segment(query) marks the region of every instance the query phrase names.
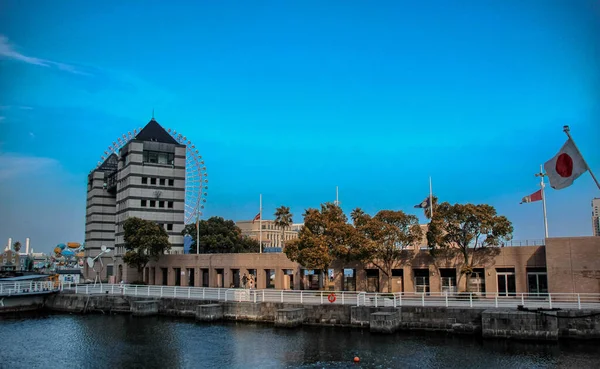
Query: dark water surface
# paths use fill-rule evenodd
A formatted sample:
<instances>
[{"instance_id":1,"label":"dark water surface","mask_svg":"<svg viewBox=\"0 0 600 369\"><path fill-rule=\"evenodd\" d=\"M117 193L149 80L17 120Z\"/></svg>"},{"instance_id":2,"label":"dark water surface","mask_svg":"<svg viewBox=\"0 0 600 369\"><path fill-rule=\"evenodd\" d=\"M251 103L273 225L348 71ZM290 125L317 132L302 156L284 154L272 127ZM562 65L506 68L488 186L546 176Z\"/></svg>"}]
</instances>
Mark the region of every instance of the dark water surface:
<instances>
[{"instance_id":1,"label":"dark water surface","mask_svg":"<svg viewBox=\"0 0 600 369\"><path fill-rule=\"evenodd\" d=\"M277 329L270 325L242 323L216 324L198 324L191 320L182 320L163 317L134 317L126 315L105 316L101 315L39 315L17 318L0 318L0 368L279 368L487 368L600 368L600 346L598 342L576 342L548 344L520 343L432 333L423 334L401 333L390 336L370 334L367 330L328 328ZM362 358L359 365L352 363L354 355Z\"/></svg>"}]
</instances>

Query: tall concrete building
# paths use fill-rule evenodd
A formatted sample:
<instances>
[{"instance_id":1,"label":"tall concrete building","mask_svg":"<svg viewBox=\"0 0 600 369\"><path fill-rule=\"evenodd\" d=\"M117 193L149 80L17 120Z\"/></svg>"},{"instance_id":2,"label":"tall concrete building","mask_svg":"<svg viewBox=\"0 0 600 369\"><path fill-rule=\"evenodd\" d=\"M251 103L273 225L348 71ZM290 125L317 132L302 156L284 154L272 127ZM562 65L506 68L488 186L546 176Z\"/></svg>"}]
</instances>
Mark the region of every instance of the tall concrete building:
<instances>
[{"instance_id":1,"label":"tall concrete building","mask_svg":"<svg viewBox=\"0 0 600 369\"><path fill-rule=\"evenodd\" d=\"M110 156L88 175L85 242L86 256L96 257L100 252L103 244L113 251L102 256L104 267L101 277L103 281L114 275L117 281L122 280L128 269L121 259L125 251L123 224L128 217L136 217L157 222L167 231L172 248L170 254L183 254L183 237L181 233L184 227L185 200L186 146L179 143L152 118L145 127L115 153ZM85 278L93 279L96 273L86 265L84 271ZM129 276L127 280L132 281L136 276Z\"/></svg>"},{"instance_id":2,"label":"tall concrete building","mask_svg":"<svg viewBox=\"0 0 600 369\"><path fill-rule=\"evenodd\" d=\"M594 198L592 201L592 217L593 235L596 236L600 236L600 198Z\"/></svg>"}]
</instances>

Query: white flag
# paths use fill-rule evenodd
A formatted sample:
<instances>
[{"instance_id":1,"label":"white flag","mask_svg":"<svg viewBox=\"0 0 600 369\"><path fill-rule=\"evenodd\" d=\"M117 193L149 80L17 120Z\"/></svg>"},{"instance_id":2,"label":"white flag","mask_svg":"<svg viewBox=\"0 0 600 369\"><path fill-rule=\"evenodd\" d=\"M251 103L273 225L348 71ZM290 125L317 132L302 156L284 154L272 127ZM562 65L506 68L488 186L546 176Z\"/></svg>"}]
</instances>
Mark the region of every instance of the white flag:
<instances>
[{"instance_id":1,"label":"white flag","mask_svg":"<svg viewBox=\"0 0 600 369\"><path fill-rule=\"evenodd\" d=\"M544 164L544 168L548 176L551 188L558 190L565 188L571 185L574 181L576 179L588 170L587 166L582 156L575 146L572 140L569 138L557 154L551 159Z\"/></svg>"}]
</instances>

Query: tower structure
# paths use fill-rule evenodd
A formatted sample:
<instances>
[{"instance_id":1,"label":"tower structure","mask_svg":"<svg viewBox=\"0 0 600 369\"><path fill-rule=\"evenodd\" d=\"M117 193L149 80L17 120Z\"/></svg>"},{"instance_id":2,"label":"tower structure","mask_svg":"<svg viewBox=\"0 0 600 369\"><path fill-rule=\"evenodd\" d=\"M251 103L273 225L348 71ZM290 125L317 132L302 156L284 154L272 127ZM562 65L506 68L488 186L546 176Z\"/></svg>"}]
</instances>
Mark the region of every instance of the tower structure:
<instances>
[{"instance_id":1,"label":"tower structure","mask_svg":"<svg viewBox=\"0 0 600 369\"><path fill-rule=\"evenodd\" d=\"M170 253L175 254L183 253L184 240L182 234L184 225L186 177L186 145L177 142L153 117L148 124L122 145L119 150L113 152L88 175L85 245L86 255L93 258L101 252L101 246L105 245L114 251L101 257L105 268L100 278L105 280L114 275L116 281L125 280L130 282L137 277L128 273L129 268L122 261L125 249L123 224L128 217L137 217L156 222L167 231L172 247ZM96 273L86 266L84 272L86 279L92 279Z\"/></svg>"}]
</instances>

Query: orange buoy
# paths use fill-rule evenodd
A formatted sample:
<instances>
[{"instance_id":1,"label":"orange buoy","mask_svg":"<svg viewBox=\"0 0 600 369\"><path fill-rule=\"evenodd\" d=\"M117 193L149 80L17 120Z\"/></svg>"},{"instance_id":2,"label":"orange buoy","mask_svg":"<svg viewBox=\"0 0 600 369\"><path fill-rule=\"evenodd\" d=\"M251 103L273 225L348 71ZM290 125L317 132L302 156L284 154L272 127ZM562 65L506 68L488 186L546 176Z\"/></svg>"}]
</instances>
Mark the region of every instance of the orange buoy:
<instances>
[{"instance_id":1,"label":"orange buoy","mask_svg":"<svg viewBox=\"0 0 600 369\"><path fill-rule=\"evenodd\" d=\"M357 356L355 356L353 361L356 363L360 362L360 358Z\"/></svg>"}]
</instances>

